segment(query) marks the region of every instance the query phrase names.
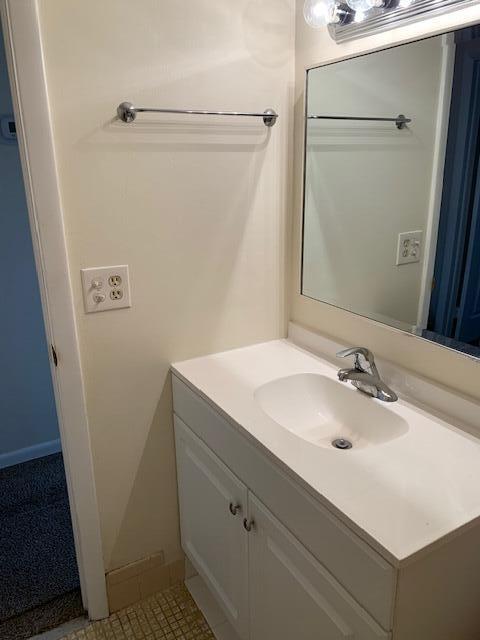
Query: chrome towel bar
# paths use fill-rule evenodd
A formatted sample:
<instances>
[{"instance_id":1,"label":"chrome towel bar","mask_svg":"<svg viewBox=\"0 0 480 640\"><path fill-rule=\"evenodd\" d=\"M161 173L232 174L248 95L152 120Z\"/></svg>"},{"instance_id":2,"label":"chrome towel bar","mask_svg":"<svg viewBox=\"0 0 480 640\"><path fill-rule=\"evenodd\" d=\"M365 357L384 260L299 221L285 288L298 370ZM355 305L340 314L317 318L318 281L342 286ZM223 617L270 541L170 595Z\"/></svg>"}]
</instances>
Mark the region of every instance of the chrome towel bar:
<instances>
[{"instance_id":1,"label":"chrome towel bar","mask_svg":"<svg viewBox=\"0 0 480 640\"><path fill-rule=\"evenodd\" d=\"M309 119L336 120L361 121L371 121L390 122L394 122L398 129L403 129L409 123L413 121L405 115L401 114L396 117L392 118L374 117L358 117L340 116L310 115L306 117Z\"/></svg>"},{"instance_id":2,"label":"chrome towel bar","mask_svg":"<svg viewBox=\"0 0 480 640\"><path fill-rule=\"evenodd\" d=\"M131 123L136 119L137 113L143 113L147 112L152 113L177 114L198 115L231 116L254 117L261 117L266 127L273 127L279 115L272 109L268 109L262 113L240 112L219 111L197 110L167 109L136 107L129 102L122 102L117 109L117 114L120 120L126 123Z\"/></svg>"}]
</instances>

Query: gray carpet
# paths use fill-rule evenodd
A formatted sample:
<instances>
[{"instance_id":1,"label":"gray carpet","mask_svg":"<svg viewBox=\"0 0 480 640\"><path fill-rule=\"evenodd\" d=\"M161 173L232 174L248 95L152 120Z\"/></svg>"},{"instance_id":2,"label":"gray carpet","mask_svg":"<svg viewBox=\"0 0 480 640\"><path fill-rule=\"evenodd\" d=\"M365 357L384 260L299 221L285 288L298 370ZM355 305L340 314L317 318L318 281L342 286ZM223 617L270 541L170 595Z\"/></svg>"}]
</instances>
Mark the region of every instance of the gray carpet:
<instances>
[{"instance_id":1,"label":"gray carpet","mask_svg":"<svg viewBox=\"0 0 480 640\"><path fill-rule=\"evenodd\" d=\"M0 640L26 640L34 636L60 626L69 621L84 616L85 613L83 608L80 590L78 589L53 599L47 603L31 609L26 612L8 619L0 623Z\"/></svg>"},{"instance_id":2,"label":"gray carpet","mask_svg":"<svg viewBox=\"0 0 480 640\"><path fill-rule=\"evenodd\" d=\"M77 591L77 601L79 582L67 494L62 454L55 454L0 470L0 624L8 619L54 600L60 596Z\"/></svg>"}]
</instances>

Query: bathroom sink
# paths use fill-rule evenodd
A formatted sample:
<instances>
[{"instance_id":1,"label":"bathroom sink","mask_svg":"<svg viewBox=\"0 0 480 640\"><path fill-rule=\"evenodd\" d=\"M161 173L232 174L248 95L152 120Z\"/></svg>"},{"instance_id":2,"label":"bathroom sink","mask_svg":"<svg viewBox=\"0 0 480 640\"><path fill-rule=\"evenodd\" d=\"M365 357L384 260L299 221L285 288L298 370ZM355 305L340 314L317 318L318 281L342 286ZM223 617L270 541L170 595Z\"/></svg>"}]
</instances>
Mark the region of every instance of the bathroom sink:
<instances>
[{"instance_id":1,"label":"bathroom sink","mask_svg":"<svg viewBox=\"0 0 480 640\"><path fill-rule=\"evenodd\" d=\"M383 407L380 402L326 376L306 373L283 377L258 387L254 393L255 400L264 412L279 425L301 438L315 445L332 449L356 449L388 442L409 431L408 423L389 408Z\"/></svg>"}]
</instances>

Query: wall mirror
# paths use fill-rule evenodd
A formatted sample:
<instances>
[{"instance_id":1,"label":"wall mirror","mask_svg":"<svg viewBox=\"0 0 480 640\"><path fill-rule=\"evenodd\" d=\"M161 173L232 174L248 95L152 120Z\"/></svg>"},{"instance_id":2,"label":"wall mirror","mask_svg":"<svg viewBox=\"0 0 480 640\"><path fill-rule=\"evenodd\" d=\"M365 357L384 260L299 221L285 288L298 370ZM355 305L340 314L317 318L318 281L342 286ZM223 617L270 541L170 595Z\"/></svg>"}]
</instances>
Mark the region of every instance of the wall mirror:
<instances>
[{"instance_id":1,"label":"wall mirror","mask_svg":"<svg viewBox=\"0 0 480 640\"><path fill-rule=\"evenodd\" d=\"M480 357L480 25L309 70L307 76L302 294L390 325L475 357Z\"/></svg>"}]
</instances>

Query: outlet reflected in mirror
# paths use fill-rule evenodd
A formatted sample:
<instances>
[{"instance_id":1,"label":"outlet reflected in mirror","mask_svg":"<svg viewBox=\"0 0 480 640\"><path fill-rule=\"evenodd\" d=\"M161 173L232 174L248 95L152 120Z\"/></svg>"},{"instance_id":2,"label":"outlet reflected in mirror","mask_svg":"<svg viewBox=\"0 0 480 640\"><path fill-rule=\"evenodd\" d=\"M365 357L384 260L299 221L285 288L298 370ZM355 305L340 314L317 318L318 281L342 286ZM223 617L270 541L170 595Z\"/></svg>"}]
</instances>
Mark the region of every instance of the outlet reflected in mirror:
<instances>
[{"instance_id":1,"label":"outlet reflected in mirror","mask_svg":"<svg viewBox=\"0 0 480 640\"><path fill-rule=\"evenodd\" d=\"M480 29L476 26L310 70L307 77L307 103L302 286L302 294L404 330L480 358Z\"/></svg>"}]
</instances>

